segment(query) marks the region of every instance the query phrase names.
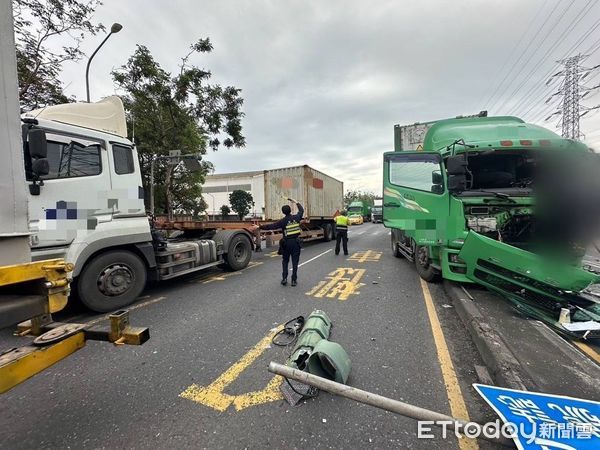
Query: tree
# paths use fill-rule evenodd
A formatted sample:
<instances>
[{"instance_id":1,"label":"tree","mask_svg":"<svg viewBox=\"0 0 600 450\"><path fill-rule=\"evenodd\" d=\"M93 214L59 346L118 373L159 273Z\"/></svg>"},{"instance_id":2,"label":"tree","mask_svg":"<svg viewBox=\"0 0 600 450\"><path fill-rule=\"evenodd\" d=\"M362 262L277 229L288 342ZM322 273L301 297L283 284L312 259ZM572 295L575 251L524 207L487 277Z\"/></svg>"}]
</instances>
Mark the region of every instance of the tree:
<instances>
[{"instance_id":1,"label":"tree","mask_svg":"<svg viewBox=\"0 0 600 450\"><path fill-rule=\"evenodd\" d=\"M347 207L351 203L355 201L361 201L368 205L373 205L375 200L376 196L373 192L369 191L363 191L359 189L354 189L356 190L351 190L347 191L344 195L344 203Z\"/></svg>"},{"instance_id":2,"label":"tree","mask_svg":"<svg viewBox=\"0 0 600 450\"><path fill-rule=\"evenodd\" d=\"M240 221L250 212L250 209L254 202L251 193L243 190L235 190L229 194L229 201L234 212L238 214Z\"/></svg>"},{"instance_id":3,"label":"tree","mask_svg":"<svg viewBox=\"0 0 600 450\"><path fill-rule=\"evenodd\" d=\"M12 0L14 16L17 64L20 103L22 111L75 100L64 95L62 84L58 78L64 62L80 60L84 55L79 46L86 34L94 35L106 28L101 24L94 24L91 19L96 8L103 3L99 0Z\"/></svg>"},{"instance_id":4,"label":"tree","mask_svg":"<svg viewBox=\"0 0 600 450\"><path fill-rule=\"evenodd\" d=\"M220 207L221 215L222 219L224 219L230 214L231 210L228 205L223 205Z\"/></svg>"},{"instance_id":5,"label":"tree","mask_svg":"<svg viewBox=\"0 0 600 450\"><path fill-rule=\"evenodd\" d=\"M201 167L193 173L183 164L173 166L162 160L155 161L155 200L157 214L171 214L175 208L189 212L202 206L195 200L201 197L201 185L212 164L201 159L208 147L216 150L222 145L228 148L245 146L241 123L243 100L240 95L241 90L231 86L223 87L217 84L209 84L211 73L190 63L194 55L213 51L209 39L201 39L189 47L189 51L181 60L178 73L173 74L164 70L146 47L139 44L127 63L112 73L114 81L123 92L123 100L127 113L128 131L138 148L145 192L149 191L150 162L158 156L168 155L170 150L181 150L181 154L197 154ZM219 136L225 136L222 144Z\"/></svg>"}]
</instances>

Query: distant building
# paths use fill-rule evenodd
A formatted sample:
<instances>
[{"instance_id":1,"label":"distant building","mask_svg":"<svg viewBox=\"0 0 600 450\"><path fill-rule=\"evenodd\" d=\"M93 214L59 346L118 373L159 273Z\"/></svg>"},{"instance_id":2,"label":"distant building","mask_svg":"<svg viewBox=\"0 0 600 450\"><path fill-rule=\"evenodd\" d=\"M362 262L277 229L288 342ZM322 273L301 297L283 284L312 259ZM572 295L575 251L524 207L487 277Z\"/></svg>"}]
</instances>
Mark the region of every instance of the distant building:
<instances>
[{"instance_id":1,"label":"distant building","mask_svg":"<svg viewBox=\"0 0 600 450\"><path fill-rule=\"evenodd\" d=\"M210 218L221 215L221 205L227 205L231 208L229 201L229 194L235 190L243 190L251 193L255 204L251 209L249 215L251 217L264 218L265 211L264 188L264 171L253 171L249 172L241 172L207 175L202 190L202 195L204 200L208 206L206 211ZM235 214L232 209L231 216L233 218Z\"/></svg>"}]
</instances>

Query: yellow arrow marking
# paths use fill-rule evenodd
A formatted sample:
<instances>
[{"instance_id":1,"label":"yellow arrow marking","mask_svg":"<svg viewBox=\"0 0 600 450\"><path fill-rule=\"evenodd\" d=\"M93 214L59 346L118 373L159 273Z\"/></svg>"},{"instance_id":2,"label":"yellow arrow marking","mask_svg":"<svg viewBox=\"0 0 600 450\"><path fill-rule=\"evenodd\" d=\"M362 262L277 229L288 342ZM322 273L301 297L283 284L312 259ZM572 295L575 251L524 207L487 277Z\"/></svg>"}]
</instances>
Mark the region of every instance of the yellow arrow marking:
<instances>
[{"instance_id":1,"label":"yellow arrow marking","mask_svg":"<svg viewBox=\"0 0 600 450\"><path fill-rule=\"evenodd\" d=\"M266 349L270 347L271 341L274 335L283 328L283 324L275 328L240 359L208 386L204 387L194 384L190 386L178 396L197 402L221 412L225 411L232 403L237 411L253 406L282 399L284 398L278 390L283 378L277 376L273 377L265 389L235 396L224 393L224 390L236 380L248 366L250 366Z\"/></svg>"}]
</instances>

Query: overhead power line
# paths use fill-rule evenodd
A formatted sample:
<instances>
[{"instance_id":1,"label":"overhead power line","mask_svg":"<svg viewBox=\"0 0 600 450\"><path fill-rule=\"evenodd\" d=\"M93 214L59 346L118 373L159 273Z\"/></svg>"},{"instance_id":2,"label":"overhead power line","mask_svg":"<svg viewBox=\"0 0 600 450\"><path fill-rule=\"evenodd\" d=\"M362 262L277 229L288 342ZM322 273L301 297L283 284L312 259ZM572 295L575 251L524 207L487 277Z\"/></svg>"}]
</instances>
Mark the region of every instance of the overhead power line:
<instances>
[{"instance_id":1,"label":"overhead power line","mask_svg":"<svg viewBox=\"0 0 600 450\"><path fill-rule=\"evenodd\" d=\"M546 5L545 0L540 3L540 7L535 14L525 29L515 46L513 46L512 50L509 55L504 62L500 67L504 68L507 67L511 59L521 44L535 22ZM506 74L501 82L497 85L495 89L485 102L485 104L489 104L492 99L497 92L501 85L515 65L514 64ZM494 82L489 87L493 86L500 77L501 71L495 78ZM560 0L558 0L553 11L554 11L560 2ZM483 94L479 101L480 105L483 100ZM531 39L529 42L531 43Z\"/></svg>"},{"instance_id":2,"label":"overhead power line","mask_svg":"<svg viewBox=\"0 0 600 450\"><path fill-rule=\"evenodd\" d=\"M582 14L589 6L592 0L590 0L588 2L580 12L563 31L540 58L533 62L532 61L531 69L513 91L508 96L504 96L504 100L498 105L497 110L501 110L505 107L526 84L536 72L541 65L545 62L548 57L563 41L565 37L584 16ZM573 4L575 0L572 0L563 11L562 14L555 22L548 31L550 32L556 29L558 23L564 16L566 12ZM548 32L538 47L538 49L542 49L544 43L550 34ZM527 66L525 64L519 72L519 75ZM593 0L595 3L599 0ZM535 54L529 59L531 60Z\"/></svg>"},{"instance_id":3,"label":"overhead power line","mask_svg":"<svg viewBox=\"0 0 600 450\"><path fill-rule=\"evenodd\" d=\"M554 13L560 4L561 0L558 0L548 15L542 20L540 25L535 33L532 38L530 38L527 45L520 54L516 61L514 61L512 65L500 83L499 83L487 102L486 101L485 105L489 105L497 94L502 92L500 90L505 82L529 50L529 49L545 26L550 18ZM501 97L500 97L493 101L494 106ZM508 87L514 78L513 76L507 85Z\"/></svg>"},{"instance_id":4,"label":"overhead power line","mask_svg":"<svg viewBox=\"0 0 600 450\"><path fill-rule=\"evenodd\" d=\"M539 60L541 64L549 54L552 52L574 31L581 20L586 17L587 13L597 4L599 0L595 0L592 5L590 0L580 11L578 14L555 41L553 45L548 49L543 57ZM543 99L549 93L549 89L545 89L546 92L540 93L540 89L544 90L546 86L542 83L536 83L531 85L530 89L524 94L519 102L509 110L508 114L514 114L521 113L527 106L531 94L535 91L538 98ZM560 59L563 59L570 55L585 38L593 31L590 30L573 45ZM539 80L545 80L561 66L557 63ZM535 73L535 68L530 73L529 77L521 83L520 87L515 92L516 94ZM600 26L600 18L592 28L594 29ZM537 104L534 103L527 112L531 111Z\"/></svg>"}]
</instances>

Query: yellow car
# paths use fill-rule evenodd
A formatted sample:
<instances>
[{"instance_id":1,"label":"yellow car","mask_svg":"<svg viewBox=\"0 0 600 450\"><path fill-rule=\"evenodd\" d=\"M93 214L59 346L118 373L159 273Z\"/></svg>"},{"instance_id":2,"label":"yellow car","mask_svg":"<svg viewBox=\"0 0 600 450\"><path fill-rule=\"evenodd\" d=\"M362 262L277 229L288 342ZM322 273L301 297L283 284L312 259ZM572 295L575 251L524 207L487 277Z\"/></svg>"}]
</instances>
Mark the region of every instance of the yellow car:
<instances>
[{"instance_id":1,"label":"yellow car","mask_svg":"<svg viewBox=\"0 0 600 450\"><path fill-rule=\"evenodd\" d=\"M362 215L350 215L351 216L348 216L350 226L351 225L359 225L364 223Z\"/></svg>"}]
</instances>

